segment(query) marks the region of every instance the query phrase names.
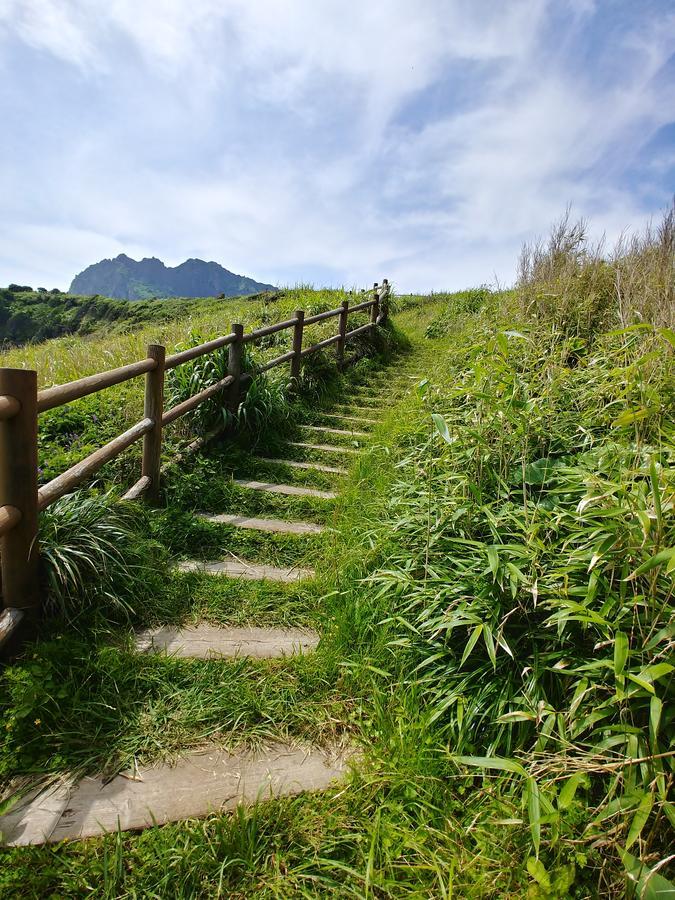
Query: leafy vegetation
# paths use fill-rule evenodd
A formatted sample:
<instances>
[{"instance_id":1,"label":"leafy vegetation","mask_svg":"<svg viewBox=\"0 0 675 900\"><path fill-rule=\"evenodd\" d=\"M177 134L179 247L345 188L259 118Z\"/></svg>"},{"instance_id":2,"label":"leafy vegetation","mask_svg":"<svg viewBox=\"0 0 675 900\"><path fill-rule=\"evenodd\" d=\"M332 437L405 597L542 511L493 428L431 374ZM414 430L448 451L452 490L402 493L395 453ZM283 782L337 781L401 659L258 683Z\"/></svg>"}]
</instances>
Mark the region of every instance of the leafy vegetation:
<instances>
[{"instance_id":1,"label":"leafy vegetation","mask_svg":"<svg viewBox=\"0 0 675 900\"><path fill-rule=\"evenodd\" d=\"M291 585L218 581L197 573L165 577L162 587L127 604L127 622L105 604L84 606L75 631L57 617L6 676L2 702L10 723L0 755L7 773L118 770L132 761L169 757L208 738L227 744L278 736L321 741L338 735L361 749L355 772L337 791L272 802L228 815L64 846L7 850L0 886L8 896L101 896L420 897L656 897L672 890L674 698L675 442L671 281L662 278L666 227L605 258L584 252L558 228L512 292L474 291L397 299L396 328L378 337L378 358L364 359L339 379L317 358L294 395L282 374L255 382L242 412L240 437L168 471L164 508L150 514L143 527L161 573L165 557L237 555L241 558L315 566L317 578ZM312 625L323 635L316 655L288 660L226 663L141 657L131 651L131 630L141 624L199 622ZM345 477L269 463L311 423L327 423L338 402L343 413L368 408L379 421ZM311 539L267 538L202 521L193 515L203 509L282 515L326 524L324 533ZM341 490L337 502L245 492L231 477L272 477ZM336 297L300 292L254 308L260 324L298 307L330 308ZM631 271L651 286L649 305L616 290ZM274 339L249 364L284 351ZM615 288L598 292L609 271Z\"/></svg>"},{"instance_id":2,"label":"leafy vegetation","mask_svg":"<svg viewBox=\"0 0 675 900\"><path fill-rule=\"evenodd\" d=\"M83 296L64 293L57 289L32 291L29 286L11 285L6 289L0 289L0 345L8 346L28 344L39 344L50 339L71 335L86 336L100 334L104 340L114 334L127 332L149 324L159 325L195 315L223 313L233 301L220 298L196 299L185 298L159 300L155 298L141 301L112 299L99 295Z\"/></svg>"}]
</instances>

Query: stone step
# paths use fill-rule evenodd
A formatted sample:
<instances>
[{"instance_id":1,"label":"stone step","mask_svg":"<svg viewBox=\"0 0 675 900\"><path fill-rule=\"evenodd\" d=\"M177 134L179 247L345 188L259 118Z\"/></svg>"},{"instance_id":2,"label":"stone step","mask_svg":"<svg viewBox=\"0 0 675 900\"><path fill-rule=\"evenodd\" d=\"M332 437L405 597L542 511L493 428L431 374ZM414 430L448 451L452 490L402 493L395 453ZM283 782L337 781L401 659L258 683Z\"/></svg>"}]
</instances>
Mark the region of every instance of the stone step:
<instances>
[{"instance_id":1,"label":"stone step","mask_svg":"<svg viewBox=\"0 0 675 900\"><path fill-rule=\"evenodd\" d=\"M346 775L349 754L337 749L299 748L281 742L232 754L216 746L184 756L173 766L165 764L133 769L113 778L87 777L79 781L65 777L55 784L31 791L0 819L0 831L4 846L21 846L87 838L118 831L137 830L235 809L239 804L254 804L274 797L295 795L307 791L326 789Z\"/></svg>"},{"instance_id":2,"label":"stone step","mask_svg":"<svg viewBox=\"0 0 675 900\"><path fill-rule=\"evenodd\" d=\"M182 572L200 572L220 576L250 580L267 580L286 583L291 583L314 577L314 570L306 568L294 568L288 569L245 561L232 559L215 561L185 560L177 563L177 569Z\"/></svg>"},{"instance_id":3,"label":"stone step","mask_svg":"<svg viewBox=\"0 0 675 900\"><path fill-rule=\"evenodd\" d=\"M259 457L260 461L307 470L314 470L326 473L344 475L348 474L348 470L344 468L317 463L273 458Z\"/></svg>"},{"instance_id":4,"label":"stone step","mask_svg":"<svg viewBox=\"0 0 675 900\"><path fill-rule=\"evenodd\" d=\"M326 426L306 425L302 428L316 432L323 432L351 437L369 437L366 432L348 429L343 429Z\"/></svg>"},{"instance_id":5,"label":"stone step","mask_svg":"<svg viewBox=\"0 0 675 900\"><path fill-rule=\"evenodd\" d=\"M222 627L201 623L195 626L176 627L163 626L138 633L136 637L136 649L140 652L164 653L183 658L234 658L239 657L270 658L283 657L316 649L320 636L313 630L249 627Z\"/></svg>"},{"instance_id":6,"label":"stone step","mask_svg":"<svg viewBox=\"0 0 675 900\"><path fill-rule=\"evenodd\" d=\"M351 404L346 402L339 408L346 409L352 411L356 411L371 414L378 411L375 407L367 407L361 406L357 404Z\"/></svg>"},{"instance_id":7,"label":"stone step","mask_svg":"<svg viewBox=\"0 0 675 900\"><path fill-rule=\"evenodd\" d=\"M354 448L324 444L316 444L304 442L288 442L289 446L312 450L316 450L325 452L346 453L354 454L360 452Z\"/></svg>"},{"instance_id":8,"label":"stone step","mask_svg":"<svg viewBox=\"0 0 675 900\"><path fill-rule=\"evenodd\" d=\"M242 516L233 514L213 514L199 513L198 518L217 524L226 524L241 528L270 532L300 535L313 534L319 534L324 530L323 526L313 523L285 521L285 520Z\"/></svg>"},{"instance_id":9,"label":"stone step","mask_svg":"<svg viewBox=\"0 0 675 900\"><path fill-rule=\"evenodd\" d=\"M370 418L359 417L350 415L335 414L327 413L321 413L322 417L341 420L342 421L352 421L361 424L370 424L374 425L379 424L379 420Z\"/></svg>"},{"instance_id":10,"label":"stone step","mask_svg":"<svg viewBox=\"0 0 675 900\"><path fill-rule=\"evenodd\" d=\"M354 402L350 404L349 400L345 400L342 406L346 406L350 409L356 409L361 410L361 412L373 413L378 411L385 401L385 397L354 397ZM361 406L362 403L366 403L371 404L368 406Z\"/></svg>"},{"instance_id":11,"label":"stone step","mask_svg":"<svg viewBox=\"0 0 675 900\"><path fill-rule=\"evenodd\" d=\"M337 495L335 492L300 486L263 482L254 480L234 479L234 483L240 487L250 489L291 496L306 497L311 497L329 500L335 499Z\"/></svg>"}]
</instances>

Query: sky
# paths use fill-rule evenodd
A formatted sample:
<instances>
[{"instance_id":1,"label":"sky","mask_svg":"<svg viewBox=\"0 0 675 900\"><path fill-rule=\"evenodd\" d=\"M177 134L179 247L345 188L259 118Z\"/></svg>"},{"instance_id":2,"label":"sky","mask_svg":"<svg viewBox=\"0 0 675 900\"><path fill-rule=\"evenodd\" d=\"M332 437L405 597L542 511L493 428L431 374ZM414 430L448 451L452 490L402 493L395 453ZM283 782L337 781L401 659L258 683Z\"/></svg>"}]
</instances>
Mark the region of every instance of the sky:
<instances>
[{"instance_id":1,"label":"sky","mask_svg":"<svg viewBox=\"0 0 675 900\"><path fill-rule=\"evenodd\" d=\"M669 0L323 0L0 0L0 283L65 288L86 265L124 252L133 257L156 256L173 266L190 257L216 260L231 270L269 283L362 286L388 277L400 292L452 289L513 281L521 243L545 232L568 205L611 241L626 229L639 229L671 202L675 186L675 5Z\"/></svg>"}]
</instances>

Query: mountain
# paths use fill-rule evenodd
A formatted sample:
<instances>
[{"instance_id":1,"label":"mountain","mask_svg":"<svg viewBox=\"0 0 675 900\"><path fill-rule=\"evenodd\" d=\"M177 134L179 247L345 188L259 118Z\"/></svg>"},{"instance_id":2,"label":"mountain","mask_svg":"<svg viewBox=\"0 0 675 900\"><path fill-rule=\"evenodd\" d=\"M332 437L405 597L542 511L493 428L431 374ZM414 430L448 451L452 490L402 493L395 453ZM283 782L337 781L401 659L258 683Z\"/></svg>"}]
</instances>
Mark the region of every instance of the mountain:
<instances>
[{"instance_id":1,"label":"mountain","mask_svg":"<svg viewBox=\"0 0 675 900\"><path fill-rule=\"evenodd\" d=\"M123 254L113 259L106 259L88 267L74 278L70 287L70 294L85 295L99 294L103 296L119 299L139 300L155 297L210 297L222 294L228 297L250 295L274 289L273 285L258 282L250 278L232 273L217 263L192 258L175 267L168 267L158 258L145 258L139 261L134 260Z\"/></svg>"}]
</instances>

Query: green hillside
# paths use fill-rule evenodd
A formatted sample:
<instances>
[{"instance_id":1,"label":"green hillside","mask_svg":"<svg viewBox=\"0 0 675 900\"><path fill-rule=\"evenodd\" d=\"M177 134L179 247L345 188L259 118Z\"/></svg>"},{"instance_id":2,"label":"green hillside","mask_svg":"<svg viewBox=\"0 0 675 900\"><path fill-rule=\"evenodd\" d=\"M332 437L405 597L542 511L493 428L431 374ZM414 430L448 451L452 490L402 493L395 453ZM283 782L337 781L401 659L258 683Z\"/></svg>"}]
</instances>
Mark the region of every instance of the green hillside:
<instances>
[{"instance_id":1,"label":"green hillside","mask_svg":"<svg viewBox=\"0 0 675 900\"><path fill-rule=\"evenodd\" d=\"M168 471L161 508L121 507L105 492L125 474L119 467L104 472L93 501L80 492L42 518L50 613L37 640L2 675L0 769L3 775L114 774L173 759L208 745L241 750L282 740L303 748L351 747L352 769L342 784L156 827L54 845L2 850L0 892L9 897L165 897L578 898L667 897L673 894L675 714L674 618L675 534L675 309L673 305L673 229L650 234L627 254L602 258L568 222L535 251L525 248L518 284L510 291L473 290L393 299L393 322L362 343L353 366L337 376L329 354L308 364L299 391L291 392L284 370L258 378L239 415L239 434ZM322 637L315 652L274 659L210 659L141 654L134 649L134 632L147 627L198 624L313 628ZM61 380L73 367L85 375L107 346L103 337L65 339L10 353ZM313 568L315 575L293 583L229 579L175 568L180 561L227 556L266 565ZM152 333L175 345L187 324L207 338L219 325L213 313L152 327L109 343L111 365L138 354ZM277 321L294 308L328 309L341 295L303 290L235 310L246 322ZM304 521L325 528L309 537L244 531L198 516L203 511ZM79 428L93 428L93 407L77 418L74 404L49 420L43 448L47 465ZM140 392L116 390L95 416L118 427L139 415ZM316 429L333 428L335 415L355 417L365 432L328 432L339 447L305 449ZM334 490L336 495L300 496L247 490L246 479ZM347 469L297 470L292 462L337 460ZM258 350L258 361L288 348L281 338ZM98 552L96 567L77 559L83 545ZM210 373L192 368L187 377L194 390ZM184 382L169 385L178 398ZM193 431L211 422L191 420Z\"/></svg>"},{"instance_id":2,"label":"green hillside","mask_svg":"<svg viewBox=\"0 0 675 900\"><path fill-rule=\"evenodd\" d=\"M0 289L0 344L7 346L41 342L66 335L90 335L102 330L108 335L154 323L164 323L196 313L217 310L224 314L235 297L224 300L220 298L175 298L163 300L154 299L137 301L117 300L97 295L83 296L64 293L57 290L26 290L19 286Z\"/></svg>"}]
</instances>

